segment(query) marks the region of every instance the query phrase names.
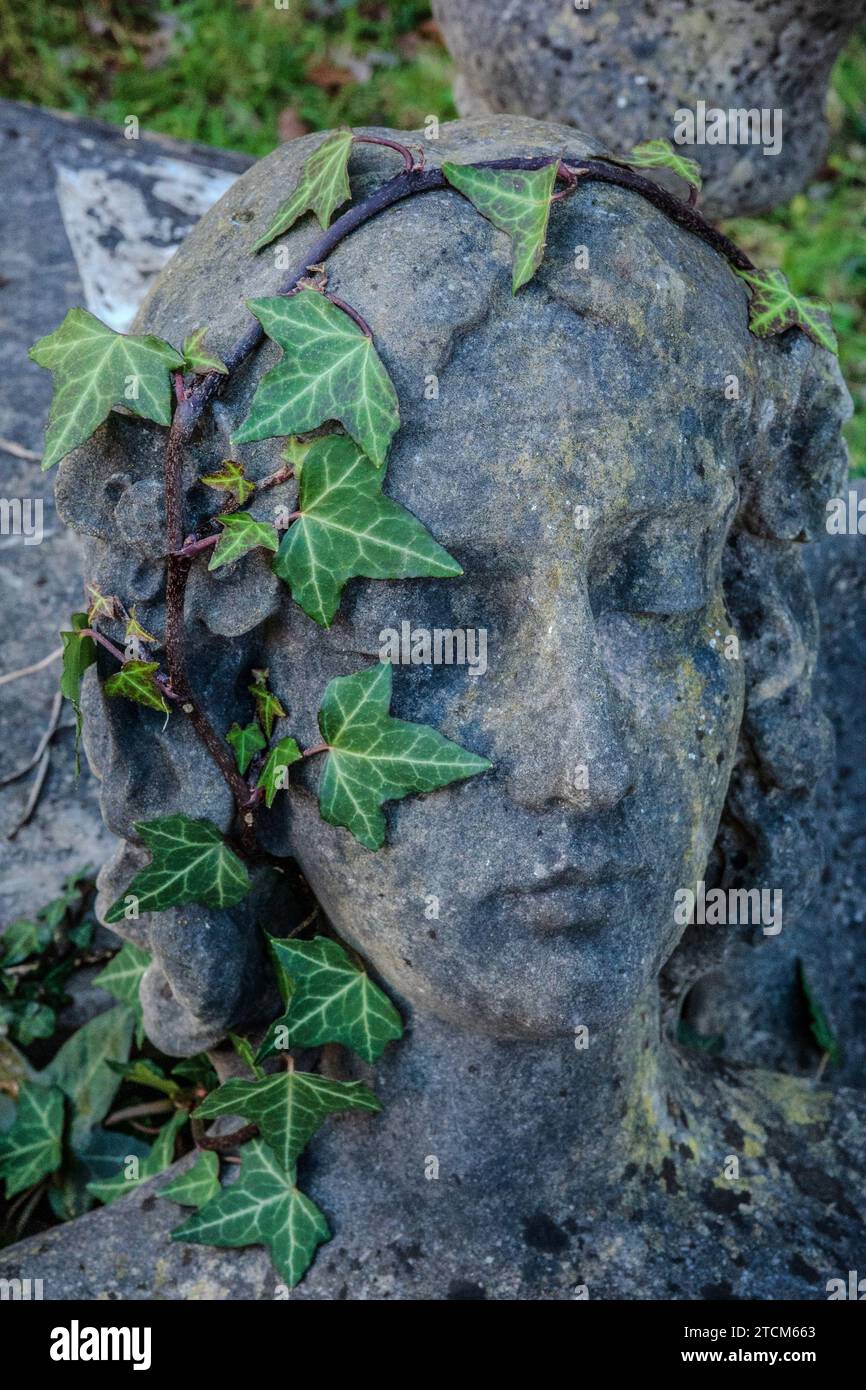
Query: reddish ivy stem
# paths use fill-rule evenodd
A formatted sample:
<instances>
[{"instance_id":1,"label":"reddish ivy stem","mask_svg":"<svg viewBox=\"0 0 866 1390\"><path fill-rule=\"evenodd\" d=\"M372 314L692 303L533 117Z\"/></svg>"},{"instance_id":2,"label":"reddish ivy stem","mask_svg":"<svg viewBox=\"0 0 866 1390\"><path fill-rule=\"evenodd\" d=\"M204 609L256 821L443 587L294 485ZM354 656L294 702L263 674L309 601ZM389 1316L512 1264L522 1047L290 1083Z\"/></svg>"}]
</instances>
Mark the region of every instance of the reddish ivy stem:
<instances>
[{"instance_id":1,"label":"reddish ivy stem","mask_svg":"<svg viewBox=\"0 0 866 1390\"><path fill-rule=\"evenodd\" d=\"M258 347L265 334L257 320L222 358L228 373L208 372L190 389L176 382L177 401L167 443L165 470L165 505L168 548L166 598L166 654L171 687L233 794L240 817L242 843L248 853L256 852L250 789L237 770L228 749L194 699L187 671L184 619L186 584L194 555L214 542L210 537L184 548L183 460L205 408L230 377ZM347 236L396 204L417 194L452 189L441 169L425 169L407 147L383 137L362 136L356 142L388 146L401 154L406 168L349 209L316 238L276 292L289 296L312 267L320 266ZM658 184L631 169L600 158L585 159L564 154L556 174L566 185L561 194L572 194L579 184L597 181L630 190L655 206L677 225L702 240L738 270L756 269L747 255L702 216L692 204L679 199ZM550 165L551 155L477 162L468 168L534 170ZM356 312L340 300L339 306L371 337L370 328ZM281 469L261 486L283 481ZM317 747L306 753L325 751Z\"/></svg>"}]
</instances>

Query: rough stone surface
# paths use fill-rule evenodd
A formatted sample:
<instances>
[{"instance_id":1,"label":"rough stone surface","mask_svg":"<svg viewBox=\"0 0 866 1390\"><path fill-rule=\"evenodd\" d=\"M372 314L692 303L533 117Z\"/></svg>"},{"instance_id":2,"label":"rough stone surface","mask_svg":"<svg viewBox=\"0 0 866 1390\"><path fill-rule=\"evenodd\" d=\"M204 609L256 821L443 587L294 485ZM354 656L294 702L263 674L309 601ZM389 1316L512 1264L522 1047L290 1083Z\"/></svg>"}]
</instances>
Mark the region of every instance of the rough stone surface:
<instances>
[{"instance_id":1,"label":"rough stone surface","mask_svg":"<svg viewBox=\"0 0 866 1390\"><path fill-rule=\"evenodd\" d=\"M394 712L432 724L494 762L487 776L389 809L387 847L375 856L318 817L312 764L262 824L269 849L294 854L336 930L365 955L412 1021L411 1037L376 1068L386 1116L335 1127L313 1146L306 1181L338 1232L297 1297L429 1296L568 1297L584 1281L600 1296L810 1296L851 1263L862 1233L863 1104L853 1093L817 1093L804 1081L679 1058L658 1033L656 979L683 935L672 914L674 889L697 881L782 889L789 914L802 910L819 868L811 802L829 753L828 727L813 698L817 625L797 543L822 533L825 498L841 489L846 466L838 428L848 405L835 362L795 332L765 343L748 334L745 290L715 253L624 190L590 186L553 210L546 260L530 286L512 298L508 240L448 191L401 203L341 246L329 262L330 286L369 319L403 412L385 484L463 564L461 581L351 584L333 629L323 634L272 585L261 555L191 586L186 610L195 683L218 728L248 717L248 670L266 665L302 747L317 741L315 714L325 682L375 661L386 626L486 628L490 670L481 678L453 666L396 671ZM248 251L314 142L304 138L262 160L200 223L151 293L136 324L176 342L204 321L219 353L248 326L242 299L274 291L283 273L273 254ZM88 446L60 466L61 514L87 537L90 570L158 632L163 622L159 533L135 521L118 543L115 519L151 515L161 469L160 432L114 414ZM258 978L255 916L278 932L289 911L253 903L239 924L194 908L136 925L156 956L145 1004L149 1031L198 1048L202 1036L264 1010L263 997L217 983ZM114 833L134 839L133 821L174 809L230 825L229 799L182 720L161 721L90 688L89 739L104 776L103 810ZM598 149L575 131L514 117L444 126L430 161ZM226 456L260 374L278 355L265 345L224 394L187 467L189 521L211 504L194 478ZM356 198L392 169L391 156L365 148L352 167ZM281 443L271 440L239 451L253 477L274 471ZM104 873L104 894L128 883L127 847ZM293 264L316 235L306 221L284 238ZM574 270L574 244L589 245L591 273ZM424 1179L427 1157L439 1158L446 1181ZM292 486L272 493L262 508L292 503ZM729 1153L742 1162L737 1182L721 1176ZM589 1025L590 1051L575 1050L576 1025ZM424 397L429 374L439 377L438 400ZM739 377L739 399L725 399L729 374ZM575 507L589 508L589 528L575 527ZM740 658L724 655L736 631Z\"/></svg>"},{"instance_id":2,"label":"rough stone surface","mask_svg":"<svg viewBox=\"0 0 866 1390\"><path fill-rule=\"evenodd\" d=\"M618 153L626 153L636 142L652 137L674 138L675 112L705 101L707 108L782 110L782 152L765 157L759 145L699 145L683 151L699 160L706 181L702 204L715 216L766 211L793 196L820 167L828 135L823 113L829 73L837 54L866 12L863 0L836 0L816 7L803 0L775 0L756 6L749 0L721 0L709 6L699 0L678 0L658 6L650 0L596 0L582 9L571 0L512 0L507 5L498 0L433 0L433 9L458 68L455 97L461 116L508 112L561 121L596 132Z\"/></svg>"}]
</instances>

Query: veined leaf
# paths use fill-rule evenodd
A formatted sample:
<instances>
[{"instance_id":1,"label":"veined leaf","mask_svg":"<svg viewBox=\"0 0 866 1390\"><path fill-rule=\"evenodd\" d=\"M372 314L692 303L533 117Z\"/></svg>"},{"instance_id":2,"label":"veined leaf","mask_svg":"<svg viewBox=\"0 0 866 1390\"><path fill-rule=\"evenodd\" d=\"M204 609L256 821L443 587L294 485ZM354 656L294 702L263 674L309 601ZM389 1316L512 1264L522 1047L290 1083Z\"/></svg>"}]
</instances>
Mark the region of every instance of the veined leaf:
<instances>
[{"instance_id":1,"label":"veined leaf","mask_svg":"<svg viewBox=\"0 0 866 1390\"><path fill-rule=\"evenodd\" d=\"M25 1083L20 1086L16 1117L12 1128L0 1136L0 1178L5 1178L7 1199L32 1186L57 1169L62 1162L62 1136L64 1117L64 1098L60 1088L33 1083Z\"/></svg>"},{"instance_id":2,"label":"veined leaf","mask_svg":"<svg viewBox=\"0 0 866 1390\"><path fill-rule=\"evenodd\" d=\"M187 1170L161 1189L158 1195L169 1199L180 1205L193 1206L199 1209L220 1192L219 1171L219 1161L216 1153L211 1150L202 1150L196 1162Z\"/></svg>"},{"instance_id":3,"label":"veined leaf","mask_svg":"<svg viewBox=\"0 0 866 1390\"><path fill-rule=\"evenodd\" d=\"M254 1082L232 1077L205 1099L195 1112L196 1118L202 1119L228 1115L239 1115L249 1123L257 1123L262 1139L269 1145L284 1169L291 1169L309 1140L330 1114L350 1110L379 1111L382 1105L364 1083L335 1081L316 1074L282 1071Z\"/></svg>"},{"instance_id":4,"label":"veined leaf","mask_svg":"<svg viewBox=\"0 0 866 1390\"><path fill-rule=\"evenodd\" d=\"M255 484L249 481L245 476L244 466L232 460L224 460L217 472L200 477L199 481L208 487L226 491L232 494L239 507L256 491Z\"/></svg>"},{"instance_id":5,"label":"veined leaf","mask_svg":"<svg viewBox=\"0 0 866 1390\"><path fill-rule=\"evenodd\" d=\"M158 1065L145 1058L139 1058L129 1063L108 1063L112 1070L129 1083L154 1089L174 1101L184 1094L184 1087L178 1082L166 1076Z\"/></svg>"},{"instance_id":6,"label":"veined leaf","mask_svg":"<svg viewBox=\"0 0 866 1390\"><path fill-rule=\"evenodd\" d=\"M350 578L390 579L427 576L454 577L464 572L455 560L436 542L424 526L402 506L382 495L382 475L352 441L336 434L314 442L304 462L300 482L298 505L301 515L286 532L273 565L274 572L289 584L294 599L320 626L329 626L338 608L343 587Z\"/></svg>"},{"instance_id":7,"label":"veined leaf","mask_svg":"<svg viewBox=\"0 0 866 1390\"><path fill-rule=\"evenodd\" d=\"M74 1113L71 1134L73 1144L82 1144L91 1128L101 1123L110 1108L120 1083L121 1077L108 1065L109 1061L124 1063L128 1059L134 1025L134 1013L124 1005L117 1005L95 1016L69 1037L41 1075L49 1083L59 1086L72 1102Z\"/></svg>"},{"instance_id":8,"label":"veined leaf","mask_svg":"<svg viewBox=\"0 0 866 1390\"><path fill-rule=\"evenodd\" d=\"M159 669L159 662L148 662L135 659L124 662L123 666L104 682L103 689L108 697L124 697L147 707L157 709L167 714L169 710L167 702L156 680L156 673Z\"/></svg>"},{"instance_id":9,"label":"veined leaf","mask_svg":"<svg viewBox=\"0 0 866 1390\"><path fill-rule=\"evenodd\" d=\"M261 323L267 335L284 350L284 357L260 380L248 415L235 436L238 443L307 432L331 420L340 422L378 468L383 466L391 440L399 425L399 410L396 392L370 338L342 311L316 290L304 290L289 297L279 296L249 300L249 308Z\"/></svg>"},{"instance_id":10,"label":"veined leaf","mask_svg":"<svg viewBox=\"0 0 866 1390\"><path fill-rule=\"evenodd\" d=\"M239 724L234 723L226 735L226 740L233 748L238 769L241 775L245 774L254 755L267 747L267 741L262 732L258 723L254 721L242 728Z\"/></svg>"},{"instance_id":11,"label":"veined leaf","mask_svg":"<svg viewBox=\"0 0 866 1390\"><path fill-rule=\"evenodd\" d=\"M89 1193L104 1203L109 1204L133 1191L149 1178L156 1176L173 1162L175 1139L178 1131L186 1122L189 1117L186 1111L178 1111L164 1125L146 1157L137 1161L135 1176L127 1176L122 1163L114 1176L90 1182L87 1189Z\"/></svg>"},{"instance_id":12,"label":"veined leaf","mask_svg":"<svg viewBox=\"0 0 866 1390\"><path fill-rule=\"evenodd\" d=\"M208 331L207 327L199 327L184 339L182 351L184 362L184 369L199 374L206 374L213 371L223 374L228 374L228 368L219 358L207 352L203 346L204 339Z\"/></svg>"},{"instance_id":13,"label":"veined leaf","mask_svg":"<svg viewBox=\"0 0 866 1390\"><path fill-rule=\"evenodd\" d=\"M149 1147L135 1137L118 1130L108 1130L98 1127L88 1133L81 1144L70 1148L69 1159L53 1180L48 1192L48 1198L53 1212L62 1221L71 1220L91 1209L96 1199L87 1191L88 1183L115 1174L121 1160L130 1156L147 1158Z\"/></svg>"},{"instance_id":14,"label":"veined leaf","mask_svg":"<svg viewBox=\"0 0 866 1390\"><path fill-rule=\"evenodd\" d=\"M171 422L170 370L183 367L183 358L168 343L154 336L135 336L116 333L83 308L70 309L59 327L32 346L29 352L31 359L54 374L54 389L41 468L48 469L92 435L114 406L122 405L138 416L166 426Z\"/></svg>"},{"instance_id":15,"label":"veined leaf","mask_svg":"<svg viewBox=\"0 0 866 1390\"><path fill-rule=\"evenodd\" d=\"M388 1042L402 1037L403 1027L399 1014L386 996L337 942L318 936L309 942L269 937L269 944L279 972L292 983L284 1015L270 1027L259 1053L260 1061L278 1051L278 1039L286 1046L318 1046L327 1042L337 1042L353 1050L367 1062L377 1061Z\"/></svg>"},{"instance_id":16,"label":"veined leaf","mask_svg":"<svg viewBox=\"0 0 866 1390\"><path fill-rule=\"evenodd\" d=\"M799 327L813 342L834 354L838 353L838 346L829 311L829 306L821 301L798 297L793 292L783 272L778 270L736 273L750 286L751 294L749 305L749 328L756 336L765 337L781 333L792 327Z\"/></svg>"},{"instance_id":17,"label":"veined leaf","mask_svg":"<svg viewBox=\"0 0 866 1390\"><path fill-rule=\"evenodd\" d=\"M250 879L244 864L224 842L220 833L210 821L192 819L180 813L134 824L135 828L152 854L152 863L135 874L125 893L112 905L104 918L107 924L123 920L127 896L138 898L138 913L164 910L169 907L199 901L213 907L228 907L238 902L250 889Z\"/></svg>"},{"instance_id":18,"label":"veined leaf","mask_svg":"<svg viewBox=\"0 0 866 1390\"><path fill-rule=\"evenodd\" d=\"M627 158L627 163L636 168L664 168L670 170L696 189L700 190L702 183L701 169L697 161L681 154L672 146L671 142L664 138L655 138L640 143L633 147Z\"/></svg>"},{"instance_id":19,"label":"veined leaf","mask_svg":"<svg viewBox=\"0 0 866 1390\"><path fill-rule=\"evenodd\" d=\"M512 288L514 292L531 279L543 259L552 196L554 189L559 160L554 158L550 165L533 171L478 169L447 162L443 164L442 171L449 183L472 202L479 212L512 239Z\"/></svg>"},{"instance_id":20,"label":"veined leaf","mask_svg":"<svg viewBox=\"0 0 866 1390\"><path fill-rule=\"evenodd\" d=\"M252 549L262 547L275 552L279 545L279 538L275 527L270 523L258 521L244 510L216 517L223 529L208 566L208 570L214 570L226 564L234 562Z\"/></svg>"},{"instance_id":21,"label":"veined leaf","mask_svg":"<svg viewBox=\"0 0 866 1390\"><path fill-rule=\"evenodd\" d=\"M125 632L125 638L128 643L132 639L136 639L142 643L152 645L159 645L159 640L145 629L137 620L135 606L133 606L126 625Z\"/></svg>"},{"instance_id":22,"label":"veined leaf","mask_svg":"<svg viewBox=\"0 0 866 1390\"><path fill-rule=\"evenodd\" d=\"M271 737L276 719L285 716L286 712L277 698L269 689L267 685L268 670L259 670L253 672L255 683L247 688L253 697L256 707L257 716L267 739Z\"/></svg>"},{"instance_id":23,"label":"veined leaf","mask_svg":"<svg viewBox=\"0 0 866 1390\"><path fill-rule=\"evenodd\" d=\"M85 670L96 661L96 644L91 637L82 635L82 630L89 627L88 613L74 613L71 618L72 630L60 632L63 648L63 667L60 682L61 693L72 704L76 719L75 742L75 767L77 776L80 770L80 743L82 728L82 715L80 703L81 682Z\"/></svg>"},{"instance_id":24,"label":"veined leaf","mask_svg":"<svg viewBox=\"0 0 866 1390\"><path fill-rule=\"evenodd\" d=\"M257 1244L266 1246L278 1272L290 1288L297 1283L310 1265L318 1245L330 1239L331 1233L323 1214L295 1185L295 1175L284 1170L264 1143L258 1139L243 1146L240 1177L172 1232L172 1239L222 1247L235 1247Z\"/></svg>"},{"instance_id":25,"label":"veined leaf","mask_svg":"<svg viewBox=\"0 0 866 1390\"><path fill-rule=\"evenodd\" d=\"M258 780L257 786L264 789L266 805L270 809L278 791L285 788L285 770L302 756L294 737L286 737L278 741L271 749Z\"/></svg>"},{"instance_id":26,"label":"veined leaf","mask_svg":"<svg viewBox=\"0 0 866 1390\"><path fill-rule=\"evenodd\" d=\"M144 1037L143 1012L139 996L140 984L150 961L149 954L131 942L126 942L117 954L94 979L93 983L104 990L121 1003L132 1009L136 1020L136 1040L140 1047Z\"/></svg>"},{"instance_id":27,"label":"veined leaf","mask_svg":"<svg viewBox=\"0 0 866 1390\"><path fill-rule=\"evenodd\" d=\"M380 808L385 801L401 799L414 792L428 792L490 769L491 763L448 740L430 726L393 719L389 713L392 685L392 665L381 663L357 674L332 680L326 688L318 718L319 727L329 750L319 787L319 804L322 817L331 824L345 827L368 849L378 849L384 843L386 823Z\"/></svg>"},{"instance_id":28,"label":"veined leaf","mask_svg":"<svg viewBox=\"0 0 866 1390\"><path fill-rule=\"evenodd\" d=\"M346 169L353 137L350 130L338 130L324 139L304 162L295 189L281 206L265 232L254 245L254 251L258 251L291 227L304 212L313 210L323 229L327 228L334 210L352 197Z\"/></svg>"}]
</instances>

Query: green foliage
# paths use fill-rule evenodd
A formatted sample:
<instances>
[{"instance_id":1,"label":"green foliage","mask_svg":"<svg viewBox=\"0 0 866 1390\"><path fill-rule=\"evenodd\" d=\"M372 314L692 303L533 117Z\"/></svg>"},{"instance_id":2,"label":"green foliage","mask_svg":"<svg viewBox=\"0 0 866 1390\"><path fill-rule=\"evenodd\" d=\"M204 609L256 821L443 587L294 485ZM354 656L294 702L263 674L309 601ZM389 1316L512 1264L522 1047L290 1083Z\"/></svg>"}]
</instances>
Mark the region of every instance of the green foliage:
<instances>
[{"instance_id":1,"label":"green foliage","mask_svg":"<svg viewBox=\"0 0 866 1390\"><path fill-rule=\"evenodd\" d=\"M477 169L448 162L443 164L442 170L449 183L470 200L482 215L511 237L513 266L512 289L514 293L533 277L543 258L551 203L559 160L555 159L550 165L535 171Z\"/></svg>"},{"instance_id":2,"label":"green foliage","mask_svg":"<svg viewBox=\"0 0 866 1390\"><path fill-rule=\"evenodd\" d=\"M76 719L75 740L75 768L77 776L80 770L80 756L79 752L82 729L82 715L80 703L81 683L83 675L87 668L96 661L96 644L91 637L82 635L82 631L90 626L88 614L80 612L71 615L71 629L60 633L63 649L63 663L60 684L61 693L72 704Z\"/></svg>"},{"instance_id":3,"label":"green foliage","mask_svg":"<svg viewBox=\"0 0 866 1390\"><path fill-rule=\"evenodd\" d=\"M208 328L202 327L197 329L184 339L182 350L184 370L200 374L205 374L214 371L224 375L228 373L228 369L221 360L207 351L204 347L204 340L208 332Z\"/></svg>"},{"instance_id":4,"label":"green foliage","mask_svg":"<svg viewBox=\"0 0 866 1390\"><path fill-rule=\"evenodd\" d=\"M0 1027L23 1046L52 1036L56 1028L57 1012L68 1000L66 984L78 961L78 952L87 949L94 930L94 919L86 909L89 866L67 877L59 896L38 910L31 919L20 919L9 923L0 937ZM12 967L25 966L20 972Z\"/></svg>"},{"instance_id":5,"label":"green foliage","mask_svg":"<svg viewBox=\"0 0 866 1390\"><path fill-rule=\"evenodd\" d=\"M627 158L627 163L636 168L660 168L670 170L695 189L700 190L702 183L701 169L697 161L687 157L675 149L667 138L648 139L633 147Z\"/></svg>"},{"instance_id":6,"label":"green foliage","mask_svg":"<svg viewBox=\"0 0 866 1390\"><path fill-rule=\"evenodd\" d=\"M258 521L244 510L216 517L223 529L208 566L209 570L215 570L226 564L233 563L251 550L260 547L277 552L279 540L275 527L269 523Z\"/></svg>"},{"instance_id":7,"label":"green foliage","mask_svg":"<svg viewBox=\"0 0 866 1390\"><path fill-rule=\"evenodd\" d=\"M384 993L335 941L321 936L307 942L269 937L269 945L278 968L278 979L284 992L285 1012L269 1029L259 1053L260 1061L284 1047L296 1046L311 1047L330 1042L337 1042L351 1049L369 1063L376 1061L388 1043L402 1037L403 1027L399 1014Z\"/></svg>"},{"instance_id":8,"label":"green foliage","mask_svg":"<svg viewBox=\"0 0 866 1390\"><path fill-rule=\"evenodd\" d=\"M72 450L89 438L115 406L123 405L136 415L167 426L171 420L170 369L183 366L183 359L169 344L153 336L123 335L112 330L83 308L71 308L58 328L34 344L29 353L32 360L53 373L53 395L41 468L48 469Z\"/></svg>"},{"instance_id":9,"label":"green foliage","mask_svg":"<svg viewBox=\"0 0 866 1390\"><path fill-rule=\"evenodd\" d=\"M98 1179L87 1184L89 1193L105 1204L109 1204L133 1191L148 1179L161 1173L173 1160L176 1136L179 1130L187 1121L188 1115L182 1111L177 1111L162 1128L146 1157L137 1161L133 1176L128 1176L122 1163L120 1170L111 1177Z\"/></svg>"},{"instance_id":10,"label":"green foliage","mask_svg":"<svg viewBox=\"0 0 866 1390\"><path fill-rule=\"evenodd\" d=\"M248 892L250 885L249 875L243 863L225 843L218 830L209 820L193 820L181 813L136 823L135 828L152 855L152 863L134 876L125 893L111 907L104 918L108 924L124 920L127 896L136 897L138 913L157 911L192 902L201 902L213 907L227 907L237 902Z\"/></svg>"},{"instance_id":11,"label":"green foliage","mask_svg":"<svg viewBox=\"0 0 866 1390\"><path fill-rule=\"evenodd\" d=\"M337 610L344 585L350 578L390 579L427 576L453 577L464 573L459 565L432 537L425 527L402 506L382 495L382 476L354 443L338 434L314 442L305 458L300 479L298 506L301 514L285 534L272 568L290 586L294 600L321 626L329 627Z\"/></svg>"},{"instance_id":12,"label":"green foliage","mask_svg":"<svg viewBox=\"0 0 866 1390\"><path fill-rule=\"evenodd\" d=\"M328 823L347 828L365 847L376 850L385 842L386 822L380 808L385 801L401 799L414 792L428 792L490 769L491 763L448 740L430 726L393 719L389 713L392 684L392 665L381 663L357 674L332 680L326 688L318 718L320 731L329 751L319 787L320 813Z\"/></svg>"},{"instance_id":13,"label":"green foliage","mask_svg":"<svg viewBox=\"0 0 866 1390\"><path fill-rule=\"evenodd\" d=\"M253 672L256 682L248 688L255 702L257 717L264 731L266 739L270 739L277 719L285 716L286 712L278 699L270 690L267 684L268 671L264 670Z\"/></svg>"},{"instance_id":14,"label":"green foliage","mask_svg":"<svg viewBox=\"0 0 866 1390\"><path fill-rule=\"evenodd\" d=\"M842 1060L842 1049L838 1038L834 1032L822 1005L808 979L802 960L798 959L797 964L798 979L808 1010L811 1033L816 1045L830 1064L838 1066Z\"/></svg>"},{"instance_id":15,"label":"green foliage","mask_svg":"<svg viewBox=\"0 0 866 1390\"><path fill-rule=\"evenodd\" d=\"M781 333L792 327L801 328L814 343L835 354L838 348L828 306L814 300L796 297L783 273L779 269L752 273L741 271L736 272L750 286L749 319L750 330L757 336L766 337Z\"/></svg>"},{"instance_id":16,"label":"green foliage","mask_svg":"<svg viewBox=\"0 0 866 1390\"><path fill-rule=\"evenodd\" d=\"M172 1233L172 1239L224 1247L234 1247L261 1244L266 1247L278 1272L290 1287L295 1285L307 1269L318 1245L330 1239L330 1230L322 1213L296 1186L294 1172L286 1172L264 1142L256 1139L243 1147L240 1177Z\"/></svg>"},{"instance_id":17,"label":"green foliage","mask_svg":"<svg viewBox=\"0 0 866 1390\"><path fill-rule=\"evenodd\" d=\"M290 296L274 296L248 301L248 307L261 323L267 335L285 351L282 360L260 379L247 417L234 436L237 443L310 432L329 421L338 421L379 468L384 464L390 442L400 423L396 391L370 339L346 313L316 290L306 289Z\"/></svg>"},{"instance_id":18,"label":"green foliage","mask_svg":"<svg viewBox=\"0 0 866 1390\"><path fill-rule=\"evenodd\" d=\"M134 659L125 662L119 670L106 679L103 685L104 694L109 697L121 697L168 714L170 709L156 678L160 663Z\"/></svg>"},{"instance_id":19,"label":"green foliage","mask_svg":"<svg viewBox=\"0 0 866 1390\"><path fill-rule=\"evenodd\" d=\"M64 1114L63 1092L57 1087L24 1082L20 1088L15 1123L7 1133L0 1135L0 1178L5 1179L7 1199L25 1190L56 1170L61 1164Z\"/></svg>"},{"instance_id":20,"label":"green foliage","mask_svg":"<svg viewBox=\"0 0 866 1390\"><path fill-rule=\"evenodd\" d=\"M143 1039L143 1015L139 995L141 981L150 962L149 954L131 942L127 942L93 981L95 985L132 1010L136 1021L136 1040L140 1046Z\"/></svg>"},{"instance_id":21,"label":"green foliage","mask_svg":"<svg viewBox=\"0 0 866 1390\"><path fill-rule=\"evenodd\" d=\"M256 785L264 790L266 806L270 809L278 791L284 789L286 769L302 756L295 739L288 736L278 741L271 749Z\"/></svg>"},{"instance_id":22,"label":"green foliage","mask_svg":"<svg viewBox=\"0 0 866 1390\"><path fill-rule=\"evenodd\" d=\"M178 1204L200 1208L213 1199L220 1192L219 1171L219 1161L216 1153L211 1150L202 1150L196 1162L171 1182L160 1189L159 1196L172 1200Z\"/></svg>"},{"instance_id":23,"label":"green foliage","mask_svg":"<svg viewBox=\"0 0 866 1390\"><path fill-rule=\"evenodd\" d=\"M42 1075L47 1083L59 1086L71 1102L74 1112L71 1133L72 1143L82 1143L91 1128L100 1124L108 1112L120 1084L120 1078L108 1063L115 1062L124 1063L128 1059L135 1021L133 1011L122 1005L117 1005L89 1020L64 1043Z\"/></svg>"},{"instance_id":24,"label":"green foliage","mask_svg":"<svg viewBox=\"0 0 866 1390\"><path fill-rule=\"evenodd\" d=\"M48 1192L48 1199L55 1216L61 1221L71 1220L83 1214L93 1206L96 1199L88 1190L88 1184L114 1176L120 1164L131 1156L144 1160L149 1154L149 1147L137 1137L119 1131L96 1127L87 1133L82 1142L75 1146L68 1146L63 1165L55 1174Z\"/></svg>"},{"instance_id":25,"label":"green foliage","mask_svg":"<svg viewBox=\"0 0 866 1390\"><path fill-rule=\"evenodd\" d=\"M293 226L299 217L309 210L314 212L324 230L329 225L333 212L351 197L347 168L353 137L351 130L339 130L324 139L304 162L296 187L279 209L265 232L256 242L253 249L258 251Z\"/></svg>"},{"instance_id":26,"label":"green foliage","mask_svg":"<svg viewBox=\"0 0 866 1390\"><path fill-rule=\"evenodd\" d=\"M238 769L241 775L245 775L251 761L255 754L267 747L267 741L258 723L254 721L242 728L237 722L233 724L226 735L227 741L233 748Z\"/></svg>"},{"instance_id":27,"label":"green foliage","mask_svg":"<svg viewBox=\"0 0 866 1390\"><path fill-rule=\"evenodd\" d=\"M230 492L234 498L238 506L242 506L250 496L256 492L255 484L246 479L244 466L232 460L225 460L216 473L201 477L199 481L208 487Z\"/></svg>"}]
</instances>

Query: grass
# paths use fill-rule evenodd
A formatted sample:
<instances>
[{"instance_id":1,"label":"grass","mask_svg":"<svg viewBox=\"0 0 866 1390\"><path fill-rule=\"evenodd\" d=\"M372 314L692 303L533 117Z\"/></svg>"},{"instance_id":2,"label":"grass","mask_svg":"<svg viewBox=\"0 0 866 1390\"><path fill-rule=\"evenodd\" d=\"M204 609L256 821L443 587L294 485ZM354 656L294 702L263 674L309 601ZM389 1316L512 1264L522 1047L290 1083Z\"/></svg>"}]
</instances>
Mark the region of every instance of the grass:
<instances>
[{"instance_id":1,"label":"grass","mask_svg":"<svg viewBox=\"0 0 866 1390\"><path fill-rule=\"evenodd\" d=\"M348 123L417 128L428 114L453 118L450 60L429 25L429 5L423 0L360 0L139 0L53 0L48 6L29 0L5 0L0 15L0 91L6 96L118 123L133 113L148 130L257 155L266 154L286 135ZM841 365L857 408L846 430L855 473L866 474L866 240L863 209L866 198L866 30L852 41L835 66L829 109L833 143L820 178L788 204L765 217L733 220L727 228L761 266L781 266L799 293L829 299L839 336Z\"/></svg>"}]
</instances>

